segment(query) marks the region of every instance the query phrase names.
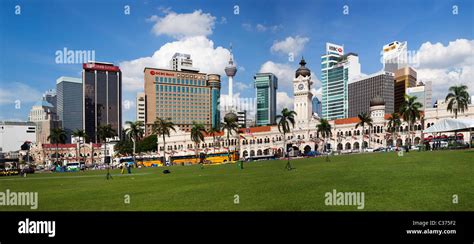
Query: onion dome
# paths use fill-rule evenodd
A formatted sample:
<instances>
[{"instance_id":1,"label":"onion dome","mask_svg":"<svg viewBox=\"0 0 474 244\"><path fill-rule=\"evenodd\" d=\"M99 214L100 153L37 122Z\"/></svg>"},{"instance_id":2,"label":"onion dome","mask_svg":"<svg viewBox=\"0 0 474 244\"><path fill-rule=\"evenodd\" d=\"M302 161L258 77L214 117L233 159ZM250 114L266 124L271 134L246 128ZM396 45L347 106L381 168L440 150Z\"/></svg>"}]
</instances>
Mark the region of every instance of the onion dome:
<instances>
[{"instance_id":1,"label":"onion dome","mask_svg":"<svg viewBox=\"0 0 474 244\"><path fill-rule=\"evenodd\" d=\"M311 75L311 71L306 67L305 68L306 63L303 57L302 58L299 64L300 64L300 66L297 70L295 74L295 78L296 78L300 75L302 75L304 77L310 76Z\"/></svg>"},{"instance_id":2,"label":"onion dome","mask_svg":"<svg viewBox=\"0 0 474 244\"><path fill-rule=\"evenodd\" d=\"M236 114L232 112L227 113L224 117L224 121L233 121L237 122L238 118Z\"/></svg>"},{"instance_id":3,"label":"onion dome","mask_svg":"<svg viewBox=\"0 0 474 244\"><path fill-rule=\"evenodd\" d=\"M384 106L385 104L385 103L384 99L380 96L375 96L377 97L372 98L370 102L370 106L372 107L373 106Z\"/></svg>"}]
</instances>

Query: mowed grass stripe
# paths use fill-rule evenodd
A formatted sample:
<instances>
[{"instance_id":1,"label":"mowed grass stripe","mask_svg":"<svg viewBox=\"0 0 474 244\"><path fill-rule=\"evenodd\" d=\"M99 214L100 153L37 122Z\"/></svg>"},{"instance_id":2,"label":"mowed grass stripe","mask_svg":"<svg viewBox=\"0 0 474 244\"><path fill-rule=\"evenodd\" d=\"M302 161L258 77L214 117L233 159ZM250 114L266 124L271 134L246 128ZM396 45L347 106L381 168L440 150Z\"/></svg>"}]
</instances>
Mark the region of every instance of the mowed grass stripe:
<instances>
[{"instance_id":1,"label":"mowed grass stripe","mask_svg":"<svg viewBox=\"0 0 474 244\"><path fill-rule=\"evenodd\" d=\"M355 206L326 206L324 194L333 190L365 193L365 211L379 210L412 211L455 211L474 210L473 170L474 150L460 151L410 152L399 158L396 153L374 153L334 156L327 163L324 157L292 160L293 171L285 171L286 160L245 163L242 171L234 164L208 166L201 170L199 166L178 166L168 167L172 173L166 175L161 173L164 168L133 169L133 174L107 181L105 177L105 171L96 171L68 173L67 178L61 174L44 174L30 175L24 180L18 177L14 180L0 180L0 191L39 191L39 210L90 210L113 211L147 210L168 211L271 211L275 210L298 211L328 210L332 211L357 210ZM0 206L0 211L17 210L29 210L25 207ZM459 197L459 204L452 204L452 195L456 193ZM126 205L123 198L128 193L132 202ZM234 195L239 195L239 204L234 204ZM43 179L48 177L58 179L53 181ZM113 175L119 174L119 170L112 170ZM39 177L43 180L28 181Z\"/></svg>"}]
</instances>

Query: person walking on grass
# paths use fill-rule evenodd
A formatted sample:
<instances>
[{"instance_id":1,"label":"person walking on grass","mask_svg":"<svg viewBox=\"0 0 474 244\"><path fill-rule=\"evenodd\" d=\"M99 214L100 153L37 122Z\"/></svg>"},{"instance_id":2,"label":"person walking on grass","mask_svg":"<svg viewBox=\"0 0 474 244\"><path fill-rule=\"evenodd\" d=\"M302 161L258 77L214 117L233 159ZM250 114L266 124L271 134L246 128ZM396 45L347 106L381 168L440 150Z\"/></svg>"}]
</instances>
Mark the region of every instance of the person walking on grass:
<instances>
[{"instance_id":1,"label":"person walking on grass","mask_svg":"<svg viewBox=\"0 0 474 244\"><path fill-rule=\"evenodd\" d=\"M124 162L121 166L121 174L124 174L125 169L125 165Z\"/></svg>"}]
</instances>

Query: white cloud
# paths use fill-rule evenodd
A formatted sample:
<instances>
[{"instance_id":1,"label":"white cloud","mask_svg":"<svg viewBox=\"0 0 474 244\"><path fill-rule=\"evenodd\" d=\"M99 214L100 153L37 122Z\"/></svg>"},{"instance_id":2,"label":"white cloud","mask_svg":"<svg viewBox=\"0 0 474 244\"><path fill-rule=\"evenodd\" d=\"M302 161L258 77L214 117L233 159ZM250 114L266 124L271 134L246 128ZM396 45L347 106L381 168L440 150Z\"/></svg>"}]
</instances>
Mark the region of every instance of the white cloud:
<instances>
[{"instance_id":1,"label":"white cloud","mask_svg":"<svg viewBox=\"0 0 474 244\"><path fill-rule=\"evenodd\" d=\"M319 87L319 89L316 89L314 86L312 89L311 87L311 92L313 95L313 97L317 97L319 101L322 101L322 87Z\"/></svg>"},{"instance_id":2,"label":"white cloud","mask_svg":"<svg viewBox=\"0 0 474 244\"><path fill-rule=\"evenodd\" d=\"M309 40L310 39L306 37L302 37L297 35L297 36L293 37L289 36L285 40L279 41L275 41L271 48L271 52L278 53L282 53L286 55L290 53L294 53L294 56L298 56L303 50L305 45Z\"/></svg>"},{"instance_id":3,"label":"white cloud","mask_svg":"<svg viewBox=\"0 0 474 244\"><path fill-rule=\"evenodd\" d=\"M174 53L178 52L190 54L193 60L193 66L198 67L201 72L221 74L221 77L224 77L224 69L230 57L230 51L222 47L214 47L214 42L203 36L199 36L197 37L191 37L168 43L162 46L149 57L144 57L128 61L124 61L119 64L123 72L123 86L125 91L131 91L135 92L143 89L143 71L145 67L165 68L169 68L169 61Z\"/></svg>"},{"instance_id":4,"label":"white cloud","mask_svg":"<svg viewBox=\"0 0 474 244\"><path fill-rule=\"evenodd\" d=\"M293 103L294 105L293 98L294 97L290 97L287 92L283 92L277 92L277 114L279 114L282 110L284 108L293 109Z\"/></svg>"},{"instance_id":5,"label":"white cloud","mask_svg":"<svg viewBox=\"0 0 474 244\"><path fill-rule=\"evenodd\" d=\"M282 29L284 27L281 25L266 25L258 23L255 26L250 23L243 23L242 26L244 30L249 31L254 31L254 30L258 32L265 32L268 30L269 30L273 33L277 32L277 31Z\"/></svg>"},{"instance_id":6,"label":"white cloud","mask_svg":"<svg viewBox=\"0 0 474 244\"><path fill-rule=\"evenodd\" d=\"M155 35L167 35L177 39L182 39L187 37L200 36L207 36L213 33L213 29L215 25L216 17L215 17L208 13L203 13L202 10L196 10L191 13L186 13L180 14L170 11L163 17L159 17L155 15L151 16L147 21L155 22L152 31Z\"/></svg>"},{"instance_id":7,"label":"white cloud","mask_svg":"<svg viewBox=\"0 0 474 244\"><path fill-rule=\"evenodd\" d=\"M251 31L253 30L251 29L253 29L251 24L247 23L243 23L242 26L244 29L244 30Z\"/></svg>"},{"instance_id":8,"label":"white cloud","mask_svg":"<svg viewBox=\"0 0 474 244\"><path fill-rule=\"evenodd\" d=\"M23 83L19 82L15 82L9 83L5 82L2 86L0 90L0 105L9 104L15 104L15 101L20 101L20 106L24 103L28 103L35 102L39 101L42 97L42 93L35 88Z\"/></svg>"},{"instance_id":9,"label":"white cloud","mask_svg":"<svg viewBox=\"0 0 474 244\"><path fill-rule=\"evenodd\" d=\"M278 80L279 89L287 89L292 88L292 83L294 78L295 72L296 69L289 64L276 63L272 61L266 61L261 67L259 71L259 72L263 73L264 72L268 72L272 73L277 76Z\"/></svg>"},{"instance_id":10,"label":"white cloud","mask_svg":"<svg viewBox=\"0 0 474 244\"><path fill-rule=\"evenodd\" d=\"M420 67L424 68L437 69L455 66L472 65L474 57L474 40L459 39L450 42L446 47L442 43L438 43L432 44L431 42L427 42L423 43L418 51L419 58L420 62Z\"/></svg>"},{"instance_id":11,"label":"white cloud","mask_svg":"<svg viewBox=\"0 0 474 244\"><path fill-rule=\"evenodd\" d=\"M468 85L470 95L474 94L474 86L472 78L474 75L474 40L459 39L449 42L446 46L440 43L432 44L429 42L423 43L418 51L420 63L416 70L418 74L418 80L427 81L431 81L433 89L433 104L436 99L444 99L450 86L462 84Z\"/></svg>"},{"instance_id":12,"label":"white cloud","mask_svg":"<svg viewBox=\"0 0 474 244\"><path fill-rule=\"evenodd\" d=\"M250 84L248 84L241 82L235 82L234 84L235 88L238 88L236 89L242 91L250 88L251 88Z\"/></svg>"},{"instance_id":13,"label":"white cloud","mask_svg":"<svg viewBox=\"0 0 474 244\"><path fill-rule=\"evenodd\" d=\"M226 24L227 22L227 20L223 15L220 20L219 24Z\"/></svg>"},{"instance_id":14,"label":"white cloud","mask_svg":"<svg viewBox=\"0 0 474 244\"><path fill-rule=\"evenodd\" d=\"M261 32L265 32L267 29L267 27L261 24L257 24L256 27L255 27L257 31Z\"/></svg>"}]
</instances>

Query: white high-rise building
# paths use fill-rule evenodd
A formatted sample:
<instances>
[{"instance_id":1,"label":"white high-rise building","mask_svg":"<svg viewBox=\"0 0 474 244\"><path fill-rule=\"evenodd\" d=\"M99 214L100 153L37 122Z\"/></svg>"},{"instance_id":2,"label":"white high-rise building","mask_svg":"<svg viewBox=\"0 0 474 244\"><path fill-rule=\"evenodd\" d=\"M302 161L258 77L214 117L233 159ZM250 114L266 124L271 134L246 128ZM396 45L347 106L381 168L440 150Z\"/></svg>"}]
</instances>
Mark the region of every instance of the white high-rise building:
<instances>
[{"instance_id":1,"label":"white high-rise building","mask_svg":"<svg viewBox=\"0 0 474 244\"><path fill-rule=\"evenodd\" d=\"M179 71L184 71L199 72L199 68L193 67L193 62L190 54L176 53L175 53L170 61L170 67L172 70Z\"/></svg>"},{"instance_id":2,"label":"white high-rise building","mask_svg":"<svg viewBox=\"0 0 474 244\"><path fill-rule=\"evenodd\" d=\"M326 53L321 57L322 63L321 77L322 87L322 118L329 119L346 118L348 115L348 82L360 76L361 66L359 62L359 58L357 54L353 53L344 54L343 46L330 43L326 43Z\"/></svg>"},{"instance_id":3,"label":"white high-rise building","mask_svg":"<svg viewBox=\"0 0 474 244\"><path fill-rule=\"evenodd\" d=\"M35 123L31 122L22 122L4 121L0 121L0 152L5 152L18 151L23 143L27 141L34 143L36 143L36 127Z\"/></svg>"},{"instance_id":4,"label":"white high-rise building","mask_svg":"<svg viewBox=\"0 0 474 244\"><path fill-rule=\"evenodd\" d=\"M432 108L432 88L431 81L426 81L428 82L421 82L415 87L411 87L407 88L406 93L407 95L411 96L415 96L418 98L415 100L423 105L423 111L427 108Z\"/></svg>"},{"instance_id":5,"label":"white high-rise building","mask_svg":"<svg viewBox=\"0 0 474 244\"><path fill-rule=\"evenodd\" d=\"M143 92L138 92L136 98L136 121L141 121L145 126L146 116L146 104L145 93Z\"/></svg>"},{"instance_id":6,"label":"white high-rise building","mask_svg":"<svg viewBox=\"0 0 474 244\"><path fill-rule=\"evenodd\" d=\"M395 73L395 71L405 67L407 66L408 59L407 52L407 41L403 42L395 41L390 43L383 46L382 54L383 62L383 70L389 72Z\"/></svg>"}]
</instances>

